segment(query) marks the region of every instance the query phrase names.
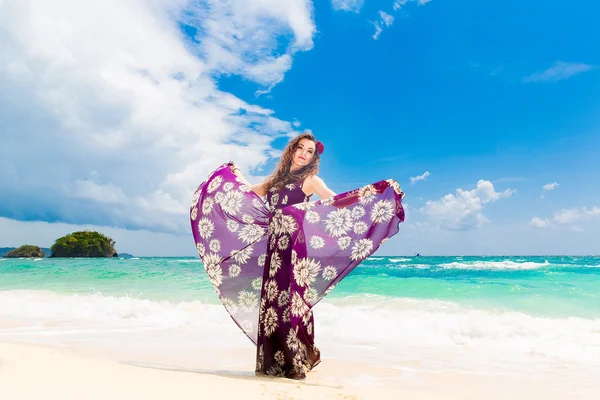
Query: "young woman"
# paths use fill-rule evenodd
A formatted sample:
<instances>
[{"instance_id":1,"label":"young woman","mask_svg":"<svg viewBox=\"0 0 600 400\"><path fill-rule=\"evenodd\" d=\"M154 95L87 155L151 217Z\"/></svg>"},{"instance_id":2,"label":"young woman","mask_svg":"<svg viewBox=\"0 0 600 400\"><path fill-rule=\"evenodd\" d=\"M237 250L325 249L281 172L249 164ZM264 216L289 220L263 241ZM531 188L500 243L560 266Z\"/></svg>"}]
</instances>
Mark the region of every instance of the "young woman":
<instances>
[{"instance_id":1,"label":"young woman","mask_svg":"<svg viewBox=\"0 0 600 400\"><path fill-rule=\"evenodd\" d=\"M384 180L336 196L318 176L320 157L325 147L311 134L306 133L293 138L284 151L277 169L264 183L250 186L233 162L220 167L194 193L190 213L194 238L207 273L223 304L236 323L257 346L256 374L302 379L320 360L320 353L314 343L314 320L311 309L357 265L376 250L383 241L397 233L399 223L405 219L401 203L403 194L395 180ZM310 197L316 193L322 200L310 202ZM262 199L266 195L266 206Z\"/></svg>"}]
</instances>

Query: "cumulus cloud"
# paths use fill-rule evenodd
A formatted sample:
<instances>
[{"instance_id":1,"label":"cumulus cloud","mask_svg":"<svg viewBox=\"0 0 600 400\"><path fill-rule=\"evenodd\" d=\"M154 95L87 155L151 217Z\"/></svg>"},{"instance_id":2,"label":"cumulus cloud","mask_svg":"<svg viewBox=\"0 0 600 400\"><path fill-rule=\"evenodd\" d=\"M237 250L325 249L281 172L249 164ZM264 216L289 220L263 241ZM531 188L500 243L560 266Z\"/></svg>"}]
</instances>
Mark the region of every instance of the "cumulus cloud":
<instances>
[{"instance_id":1,"label":"cumulus cloud","mask_svg":"<svg viewBox=\"0 0 600 400\"><path fill-rule=\"evenodd\" d=\"M442 229L453 230L465 230L477 228L489 222L489 221L483 214L484 205L512 195L514 191L510 189L498 193L491 182L486 180L479 180L475 189L469 191L458 188L455 194L448 194L436 201L427 201L425 205L419 210L427 215L430 219Z\"/></svg>"},{"instance_id":2,"label":"cumulus cloud","mask_svg":"<svg viewBox=\"0 0 600 400\"><path fill-rule=\"evenodd\" d=\"M332 0L332 6L335 10L348 11L359 13L364 3L364 0Z\"/></svg>"},{"instance_id":3,"label":"cumulus cloud","mask_svg":"<svg viewBox=\"0 0 600 400\"><path fill-rule=\"evenodd\" d=\"M553 66L546 69L547 70L536 72L522 79L525 82L556 82L570 78L581 73L589 71L594 68L592 65L580 63L556 62Z\"/></svg>"},{"instance_id":4,"label":"cumulus cloud","mask_svg":"<svg viewBox=\"0 0 600 400\"><path fill-rule=\"evenodd\" d=\"M549 183L545 185L542 187L544 191L549 191L553 190L559 186L561 186L556 182L552 182L554 183Z\"/></svg>"},{"instance_id":5,"label":"cumulus cloud","mask_svg":"<svg viewBox=\"0 0 600 400\"><path fill-rule=\"evenodd\" d=\"M292 123L274 118L274 111L253 105L218 89L215 78L224 75L236 74L254 82L265 90L280 82L291 65L294 54L312 48L315 28L311 3L305 0L231 0L227 1L147 0L88 2L73 0L34 0L25 2L0 0L0 88L0 125L2 129L0 152L0 184L3 189L0 216L23 220L58 221L76 224L91 224L169 232L188 231L187 213L191 191L218 165L233 158L243 170L261 168L275 153L270 143L295 131Z\"/></svg>"},{"instance_id":6,"label":"cumulus cloud","mask_svg":"<svg viewBox=\"0 0 600 400\"><path fill-rule=\"evenodd\" d=\"M538 228L543 228L549 226L551 223L551 221L550 221L546 218L543 219L539 217L533 217L531 221L530 220L529 225Z\"/></svg>"},{"instance_id":7,"label":"cumulus cloud","mask_svg":"<svg viewBox=\"0 0 600 400\"><path fill-rule=\"evenodd\" d=\"M600 217L600 207L594 206L593 208L589 209L585 207L580 208L564 209L555 212L553 217L551 220L547 218L533 217L529 224L534 227L539 228L543 228L551 226L555 224L562 225L568 225L587 220L591 218ZM574 231L583 231L580 227L572 226L569 228Z\"/></svg>"},{"instance_id":8,"label":"cumulus cloud","mask_svg":"<svg viewBox=\"0 0 600 400\"><path fill-rule=\"evenodd\" d=\"M410 177L410 183L412 184L416 183L415 182L427 180L425 179L430 176L430 173L427 171L421 175L414 177Z\"/></svg>"}]
</instances>

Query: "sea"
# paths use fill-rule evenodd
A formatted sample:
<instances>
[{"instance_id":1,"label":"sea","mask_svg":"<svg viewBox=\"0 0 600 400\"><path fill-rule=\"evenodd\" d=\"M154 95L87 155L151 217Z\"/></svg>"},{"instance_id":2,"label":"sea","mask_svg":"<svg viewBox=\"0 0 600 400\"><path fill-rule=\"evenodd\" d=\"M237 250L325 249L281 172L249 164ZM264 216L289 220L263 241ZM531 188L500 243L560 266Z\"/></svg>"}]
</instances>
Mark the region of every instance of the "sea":
<instances>
[{"instance_id":1,"label":"sea","mask_svg":"<svg viewBox=\"0 0 600 400\"><path fill-rule=\"evenodd\" d=\"M325 362L328 358L353 361L403 370L456 371L467 373L549 373L570 374L582 378L597 379L600 373L600 256L399 257L375 257L369 258L353 270L325 299L315 306L315 337ZM196 363L216 368L253 369L255 347L239 330L220 303L198 258L138 258L127 259L0 259L0 341L95 349L134 360L192 365Z\"/></svg>"}]
</instances>

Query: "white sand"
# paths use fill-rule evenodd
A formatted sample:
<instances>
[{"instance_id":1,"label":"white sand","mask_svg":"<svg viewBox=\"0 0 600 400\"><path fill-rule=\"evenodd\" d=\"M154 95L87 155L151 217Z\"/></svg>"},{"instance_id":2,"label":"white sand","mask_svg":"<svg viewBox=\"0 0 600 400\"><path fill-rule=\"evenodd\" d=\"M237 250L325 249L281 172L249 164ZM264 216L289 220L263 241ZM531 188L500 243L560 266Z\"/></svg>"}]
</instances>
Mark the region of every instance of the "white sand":
<instances>
[{"instance_id":1,"label":"white sand","mask_svg":"<svg viewBox=\"0 0 600 400\"><path fill-rule=\"evenodd\" d=\"M253 377L251 359L242 370L214 371L186 366L155 364L132 360L115 360L103 355L77 349L12 343L0 343L0 400L23 399L200 399L324 399L492 399L596 399L600 390L600 383L583 380L563 379L559 376L516 374L470 374L448 371L411 371L408 365L403 371L364 364L325 359L305 381Z\"/></svg>"}]
</instances>

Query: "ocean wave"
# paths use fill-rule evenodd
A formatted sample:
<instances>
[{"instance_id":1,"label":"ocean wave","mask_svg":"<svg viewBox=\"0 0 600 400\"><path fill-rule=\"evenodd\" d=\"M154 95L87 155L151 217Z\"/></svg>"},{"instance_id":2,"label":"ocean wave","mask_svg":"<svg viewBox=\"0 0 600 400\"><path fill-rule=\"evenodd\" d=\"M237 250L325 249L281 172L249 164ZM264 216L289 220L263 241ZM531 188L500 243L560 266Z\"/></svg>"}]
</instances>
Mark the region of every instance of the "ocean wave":
<instances>
[{"instance_id":1,"label":"ocean wave","mask_svg":"<svg viewBox=\"0 0 600 400\"><path fill-rule=\"evenodd\" d=\"M374 295L360 295L322 302L315 309L315 319L318 326L319 340L349 347L365 345L391 349L463 347L501 353L536 354L568 361L597 361L600 357L600 319L535 317L524 313L473 309L448 301L388 298ZM238 331L229 316L221 305L203 303L199 301L177 302L143 300L132 297L115 297L98 294L82 295L67 295L46 291L15 291L0 291L0 320L19 321L21 332L25 329L42 334L52 334L52 329L102 332L106 330L172 329L201 331L207 329L222 333L223 337ZM15 328L0 329L0 338L5 334L15 335Z\"/></svg>"},{"instance_id":2,"label":"ocean wave","mask_svg":"<svg viewBox=\"0 0 600 400\"><path fill-rule=\"evenodd\" d=\"M483 270L487 269L492 270L529 270L547 267L551 265L547 260L543 263L535 262L517 262L510 260L505 260L501 261L484 261L462 262L456 262L439 264L438 267L460 269Z\"/></svg>"},{"instance_id":3,"label":"ocean wave","mask_svg":"<svg viewBox=\"0 0 600 400\"><path fill-rule=\"evenodd\" d=\"M404 262L408 262L413 260L409 258L390 258L389 261L395 263Z\"/></svg>"}]
</instances>

